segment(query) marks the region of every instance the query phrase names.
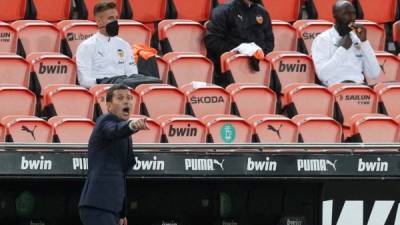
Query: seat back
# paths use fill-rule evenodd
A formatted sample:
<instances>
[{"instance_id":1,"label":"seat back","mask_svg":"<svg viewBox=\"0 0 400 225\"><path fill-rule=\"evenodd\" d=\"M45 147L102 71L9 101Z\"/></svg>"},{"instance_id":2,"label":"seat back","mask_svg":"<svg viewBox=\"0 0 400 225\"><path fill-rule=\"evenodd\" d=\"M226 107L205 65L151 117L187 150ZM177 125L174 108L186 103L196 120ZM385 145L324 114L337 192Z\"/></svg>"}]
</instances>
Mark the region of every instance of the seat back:
<instances>
[{"instance_id":1,"label":"seat back","mask_svg":"<svg viewBox=\"0 0 400 225\"><path fill-rule=\"evenodd\" d=\"M43 119L32 116L8 116L3 118L1 122L6 128L7 140L8 142L39 143L51 143L53 136L53 130L51 126Z\"/></svg>"},{"instance_id":2,"label":"seat back","mask_svg":"<svg viewBox=\"0 0 400 225\"><path fill-rule=\"evenodd\" d=\"M4 6L0 8L0 21L11 22L16 20L20 20L24 19L26 14L27 8L27 1L25 0L15 0L11 1L7 0L0 0L0 5Z\"/></svg>"},{"instance_id":3,"label":"seat back","mask_svg":"<svg viewBox=\"0 0 400 225\"><path fill-rule=\"evenodd\" d=\"M48 122L54 129L54 134L57 138L60 143L83 143L87 144L91 135L93 129L95 125L94 122L89 119L85 118L71 117L60 117L56 116L49 119Z\"/></svg>"},{"instance_id":4,"label":"seat back","mask_svg":"<svg viewBox=\"0 0 400 225\"><path fill-rule=\"evenodd\" d=\"M389 116L394 118L399 115L400 115L400 106L399 102L400 94L400 84L388 84L380 83L382 84L377 84L374 88L374 89L378 96L378 99L379 103L383 105L384 109L381 109L381 105L380 108L380 112L389 115Z\"/></svg>"},{"instance_id":5,"label":"seat back","mask_svg":"<svg viewBox=\"0 0 400 225\"><path fill-rule=\"evenodd\" d=\"M307 114L303 115L297 115L292 119L298 126L302 141L305 143L340 143L342 138L342 129L340 124L336 121L330 117L317 115L312 115Z\"/></svg>"},{"instance_id":6,"label":"seat back","mask_svg":"<svg viewBox=\"0 0 400 225\"><path fill-rule=\"evenodd\" d=\"M123 0L82 0L83 4L81 7L85 7L83 8L78 9L78 11L83 12L87 14L87 19L90 20L94 21L95 18L94 17L93 12L95 5L96 4L101 1L112 1L116 3L117 5L117 10L119 14L120 15L121 15L122 7L123 4L122 3Z\"/></svg>"},{"instance_id":7,"label":"seat back","mask_svg":"<svg viewBox=\"0 0 400 225\"><path fill-rule=\"evenodd\" d=\"M166 115L162 116L157 120L161 127L164 139L166 139L162 141L169 143L205 143L206 137L205 132L206 134L206 129L203 123L198 119L190 116L182 115Z\"/></svg>"},{"instance_id":8,"label":"seat back","mask_svg":"<svg viewBox=\"0 0 400 225\"><path fill-rule=\"evenodd\" d=\"M250 125L242 118L231 115L208 115L210 116L205 116L202 120L205 125L206 125L207 129L208 141L214 143L223 143L227 144L236 143L251 143L251 139L252 135Z\"/></svg>"},{"instance_id":9,"label":"seat back","mask_svg":"<svg viewBox=\"0 0 400 225\"><path fill-rule=\"evenodd\" d=\"M376 79L369 79L368 77L368 73L366 77L368 84L373 85L378 83L387 82L400 81L400 58L399 58L392 54L385 52L377 52L376 55L377 58L381 68L381 72L378 78Z\"/></svg>"},{"instance_id":10,"label":"seat back","mask_svg":"<svg viewBox=\"0 0 400 225\"><path fill-rule=\"evenodd\" d=\"M160 77L160 81L161 80L164 82L162 83L167 83L168 76L169 70L169 66L167 62L161 57L160 56L156 56L156 60L159 73Z\"/></svg>"},{"instance_id":11,"label":"seat back","mask_svg":"<svg viewBox=\"0 0 400 225\"><path fill-rule=\"evenodd\" d=\"M118 36L129 43L132 47L135 44L144 44L148 46L150 46L151 37L151 33L149 29L143 24L139 22L131 20L120 20L118 21L119 27L119 32Z\"/></svg>"},{"instance_id":12,"label":"seat back","mask_svg":"<svg viewBox=\"0 0 400 225\"><path fill-rule=\"evenodd\" d=\"M394 42L396 47L397 52L400 52L400 21L398 21L394 23L392 27L393 39Z\"/></svg>"},{"instance_id":13,"label":"seat back","mask_svg":"<svg viewBox=\"0 0 400 225\"><path fill-rule=\"evenodd\" d=\"M5 142L5 139L6 133L4 125L0 124L0 142Z\"/></svg>"},{"instance_id":14,"label":"seat back","mask_svg":"<svg viewBox=\"0 0 400 225\"><path fill-rule=\"evenodd\" d=\"M0 119L6 116L17 115L23 115L30 116L35 115L36 99L35 95L31 91L24 87L18 86L0 86L0 105L2 106L0 112Z\"/></svg>"},{"instance_id":15,"label":"seat back","mask_svg":"<svg viewBox=\"0 0 400 225\"><path fill-rule=\"evenodd\" d=\"M292 25L286 22L277 20L273 20L272 23L272 27L275 40L274 52L275 51L297 51L297 41L298 43L297 31Z\"/></svg>"},{"instance_id":16,"label":"seat back","mask_svg":"<svg viewBox=\"0 0 400 225\"><path fill-rule=\"evenodd\" d=\"M301 0L281 0L277 1L275 0L263 0L263 3L269 14L272 19L282 20L284 21L291 22L295 21L299 18L301 5Z\"/></svg>"},{"instance_id":17,"label":"seat back","mask_svg":"<svg viewBox=\"0 0 400 225\"><path fill-rule=\"evenodd\" d=\"M1 85L6 84L10 84L22 86L27 87L29 87L30 77L30 67L28 62L26 61L21 57L17 55L0 54L0 83Z\"/></svg>"},{"instance_id":18,"label":"seat back","mask_svg":"<svg viewBox=\"0 0 400 225\"><path fill-rule=\"evenodd\" d=\"M139 132L134 133L132 136L133 143L160 143L161 137L161 129L159 124L154 120L150 118L147 118L146 122L149 129L150 130L142 130ZM136 116L131 116L131 120L132 119L144 118L146 116L138 115L134 115Z\"/></svg>"},{"instance_id":19,"label":"seat back","mask_svg":"<svg viewBox=\"0 0 400 225\"><path fill-rule=\"evenodd\" d=\"M57 22L61 20L69 19L70 18L70 14L72 10L72 0L57 0L57 5L56 3L55 5L53 0L33 0L32 2L36 10L37 15L35 19L51 22Z\"/></svg>"},{"instance_id":20,"label":"seat back","mask_svg":"<svg viewBox=\"0 0 400 225\"><path fill-rule=\"evenodd\" d=\"M311 47L314 39L321 33L328 29L332 28L333 24L332 22L321 20L298 20L300 21L296 21L293 25L297 30L299 35L300 41L304 43L305 49L302 49L303 53L310 54L311 54Z\"/></svg>"},{"instance_id":21,"label":"seat back","mask_svg":"<svg viewBox=\"0 0 400 225\"><path fill-rule=\"evenodd\" d=\"M359 24L363 25L367 30L367 37L372 47L375 51L383 51L385 50L385 46L386 34L383 26L380 25L375 22L370 21L366 20L357 20L356 23Z\"/></svg>"},{"instance_id":22,"label":"seat back","mask_svg":"<svg viewBox=\"0 0 400 225\"><path fill-rule=\"evenodd\" d=\"M176 8L177 14L177 19L187 19L199 22L203 22L208 20L210 16L213 4L213 0L198 0L194 1L180 0L173 0L173 2Z\"/></svg>"},{"instance_id":23,"label":"seat back","mask_svg":"<svg viewBox=\"0 0 400 225\"><path fill-rule=\"evenodd\" d=\"M167 0L152 0L151 4L149 4L149 2L141 0L129 0L130 5L133 10L133 19L140 22L145 23L151 23L160 21L166 18L167 4Z\"/></svg>"},{"instance_id":24,"label":"seat back","mask_svg":"<svg viewBox=\"0 0 400 225\"><path fill-rule=\"evenodd\" d=\"M16 53L17 43L17 34L16 30L12 28L9 24L2 22L0 22L0 53Z\"/></svg>"},{"instance_id":25,"label":"seat back","mask_svg":"<svg viewBox=\"0 0 400 225\"><path fill-rule=\"evenodd\" d=\"M379 1L367 0L358 0L359 4L361 7L363 14L363 19L370 20L380 24L391 22L395 21L398 5L397 0L383 0ZM379 9L379 12L377 12L377 9Z\"/></svg>"}]
</instances>

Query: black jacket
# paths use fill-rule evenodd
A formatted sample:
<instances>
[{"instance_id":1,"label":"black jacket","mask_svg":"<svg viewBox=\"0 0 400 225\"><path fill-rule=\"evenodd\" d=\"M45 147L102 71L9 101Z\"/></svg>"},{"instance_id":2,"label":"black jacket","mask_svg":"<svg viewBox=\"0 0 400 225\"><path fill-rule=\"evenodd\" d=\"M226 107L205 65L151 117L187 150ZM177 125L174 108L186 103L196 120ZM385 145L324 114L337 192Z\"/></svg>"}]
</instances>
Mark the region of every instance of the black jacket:
<instances>
[{"instance_id":1,"label":"black jacket","mask_svg":"<svg viewBox=\"0 0 400 225\"><path fill-rule=\"evenodd\" d=\"M133 166L135 161L132 149L132 143L131 136L134 132L129 127L129 121L124 121L112 114L104 114L97 119L96 125L89 140L88 155L88 161L89 165L88 175L82 191L80 201L78 207L87 206L105 210L112 212L123 217L125 216L126 192L126 175Z\"/></svg>"},{"instance_id":2,"label":"black jacket","mask_svg":"<svg viewBox=\"0 0 400 225\"><path fill-rule=\"evenodd\" d=\"M271 20L269 15L262 5L253 3L250 7L241 0L234 0L230 3L221 5L213 10L210 22L207 25L207 32L205 38L205 42L207 49L209 58L212 59L217 69L219 70L219 59L222 54L231 50L242 43L247 43L254 42L263 49L264 53L266 54L272 51L274 47L274 36L272 30Z\"/></svg>"}]
</instances>

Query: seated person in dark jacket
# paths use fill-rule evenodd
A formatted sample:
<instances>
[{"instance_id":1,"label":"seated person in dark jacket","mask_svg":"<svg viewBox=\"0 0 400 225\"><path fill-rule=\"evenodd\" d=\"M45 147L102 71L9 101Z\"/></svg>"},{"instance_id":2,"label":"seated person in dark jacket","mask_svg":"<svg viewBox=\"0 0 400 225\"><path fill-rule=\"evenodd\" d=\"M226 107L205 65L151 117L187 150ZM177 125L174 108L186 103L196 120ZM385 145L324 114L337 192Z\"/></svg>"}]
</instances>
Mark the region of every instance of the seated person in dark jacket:
<instances>
[{"instance_id":1,"label":"seated person in dark jacket","mask_svg":"<svg viewBox=\"0 0 400 225\"><path fill-rule=\"evenodd\" d=\"M219 6L213 10L210 22L207 25L207 32L205 38L205 42L208 52L208 56L213 62L215 66L215 72L214 79L215 83L225 86L226 84L220 75L220 57L223 53L228 52L233 50L246 55L253 56L257 51L262 50L264 54L267 54L273 50L274 46L274 36L272 30L271 20L269 14L262 5L257 4L258 0L234 0L230 3Z\"/></svg>"}]
</instances>

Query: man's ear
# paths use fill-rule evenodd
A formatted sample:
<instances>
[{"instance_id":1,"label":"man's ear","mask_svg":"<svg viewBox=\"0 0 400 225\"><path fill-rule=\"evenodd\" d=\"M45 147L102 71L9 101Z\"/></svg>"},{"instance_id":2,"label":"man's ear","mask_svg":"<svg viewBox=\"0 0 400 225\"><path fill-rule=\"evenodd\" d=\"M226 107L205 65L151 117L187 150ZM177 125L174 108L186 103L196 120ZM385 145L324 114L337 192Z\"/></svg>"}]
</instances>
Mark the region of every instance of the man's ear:
<instances>
[{"instance_id":1,"label":"man's ear","mask_svg":"<svg viewBox=\"0 0 400 225\"><path fill-rule=\"evenodd\" d=\"M110 111L111 107L111 102L106 102L106 106L108 111Z\"/></svg>"},{"instance_id":2,"label":"man's ear","mask_svg":"<svg viewBox=\"0 0 400 225\"><path fill-rule=\"evenodd\" d=\"M103 22L99 16L97 16L95 17L95 21L97 24L98 28L100 28L104 27L104 26Z\"/></svg>"}]
</instances>

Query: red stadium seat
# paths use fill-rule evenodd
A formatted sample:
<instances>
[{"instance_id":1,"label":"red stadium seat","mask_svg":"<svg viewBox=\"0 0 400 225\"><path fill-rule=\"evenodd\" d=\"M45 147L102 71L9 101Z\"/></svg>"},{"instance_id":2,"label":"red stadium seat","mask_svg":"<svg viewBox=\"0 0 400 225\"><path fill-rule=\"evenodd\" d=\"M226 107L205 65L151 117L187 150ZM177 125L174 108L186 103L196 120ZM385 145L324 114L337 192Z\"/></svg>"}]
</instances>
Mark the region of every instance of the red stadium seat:
<instances>
[{"instance_id":1,"label":"red stadium seat","mask_svg":"<svg viewBox=\"0 0 400 225\"><path fill-rule=\"evenodd\" d=\"M297 51L297 41L298 43L297 31L292 25L286 22L277 20L272 20L272 25L275 41L274 51Z\"/></svg>"},{"instance_id":2,"label":"red stadium seat","mask_svg":"<svg viewBox=\"0 0 400 225\"><path fill-rule=\"evenodd\" d=\"M169 85L163 84L143 84L138 86L135 90L140 95L141 99L141 107L142 114L150 117L155 119L162 115L169 114L185 114L185 97L183 93L177 88Z\"/></svg>"},{"instance_id":3,"label":"red stadium seat","mask_svg":"<svg viewBox=\"0 0 400 225\"><path fill-rule=\"evenodd\" d=\"M177 19L189 19L194 21L203 22L208 20L210 16L213 5L213 0L198 0L194 1L180 0L173 0L173 3L176 9L177 13Z\"/></svg>"},{"instance_id":4,"label":"red stadium seat","mask_svg":"<svg viewBox=\"0 0 400 225\"><path fill-rule=\"evenodd\" d=\"M36 99L35 95L31 91L24 87L18 86L13 86L0 86L0 105L2 106L0 112L0 119L6 116L13 115L22 115L31 116L35 115Z\"/></svg>"},{"instance_id":5,"label":"red stadium seat","mask_svg":"<svg viewBox=\"0 0 400 225\"><path fill-rule=\"evenodd\" d=\"M392 118L385 115L379 114L362 114L355 114L351 119L351 133L353 142L374 143L396 143L400 141L400 127L398 123Z\"/></svg>"},{"instance_id":6,"label":"red stadium seat","mask_svg":"<svg viewBox=\"0 0 400 225\"><path fill-rule=\"evenodd\" d=\"M30 79L30 66L28 62L26 61L21 57L17 55L0 54L0 85L7 84L19 85L20 86L29 87Z\"/></svg>"},{"instance_id":7,"label":"red stadium seat","mask_svg":"<svg viewBox=\"0 0 400 225\"><path fill-rule=\"evenodd\" d=\"M380 113L382 113L394 118L400 115L400 106L399 102L400 96L400 84L396 83L390 83L386 84L382 83L381 84L377 84L374 88L374 89L378 96L379 105L379 109Z\"/></svg>"},{"instance_id":8,"label":"red stadium seat","mask_svg":"<svg viewBox=\"0 0 400 225\"><path fill-rule=\"evenodd\" d=\"M54 0L32 0L33 5L36 10L36 19L51 22L57 22L63 20L68 19L71 17L72 9L72 0L57 0L57 4L55 4Z\"/></svg>"},{"instance_id":9,"label":"red stadium seat","mask_svg":"<svg viewBox=\"0 0 400 225\"><path fill-rule=\"evenodd\" d=\"M309 7L314 9L310 12L308 12L309 14L309 16L313 14L315 15L311 17L315 19L320 19L327 20L333 22L335 21L333 17L332 10L333 5L335 4L337 0L306 0L308 1L307 4L311 4L311 7ZM351 2L353 1L351 0L350 0Z\"/></svg>"},{"instance_id":10,"label":"red stadium seat","mask_svg":"<svg viewBox=\"0 0 400 225\"><path fill-rule=\"evenodd\" d=\"M232 115L209 115L202 118L203 123L207 126L207 142L212 143L224 143L228 144L235 143L251 143L252 134L251 131L251 126L247 122L247 121L239 117Z\"/></svg>"},{"instance_id":11,"label":"red stadium seat","mask_svg":"<svg viewBox=\"0 0 400 225\"><path fill-rule=\"evenodd\" d=\"M164 20L159 23L158 29L160 42L164 54L170 52L191 52L206 55L206 50L204 42L205 27L199 23L193 21L187 20Z\"/></svg>"},{"instance_id":12,"label":"red stadium seat","mask_svg":"<svg viewBox=\"0 0 400 225\"><path fill-rule=\"evenodd\" d=\"M293 25L298 31L300 44L302 52L306 54L311 54L311 48L313 40L321 33L333 27L333 23L327 21L321 20L298 20L300 21L296 21Z\"/></svg>"},{"instance_id":13,"label":"red stadium seat","mask_svg":"<svg viewBox=\"0 0 400 225\"><path fill-rule=\"evenodd\" d=\"M297 115L292 119L298 126L300 136L300 140L305 143L340 143L342 139L342 129L340 124L336 121L330 117L319 115L311 115Z\"/></svg>"},{"instance_id":14,"label":"red stadium seat","mask_svg":"<svg viewBox=\"0 0 400 225\"><path fill-rule=\"evenodd\" d=\"M93 13L95 4L99 2L111 1L116 2L117 6L117 9L120 15L121 15L122 7L122 0L76 0L77 4L77 8L79 13L81 14L80 17L81 18L85 17L86 18L89 20L94 20L94 16Z\"/></svg>"},{"instance_id":15,"label":"red stadium seat","mask_svg":"<svg viewBox=\"0 0 400 225\"><path fill-rule=\"evenodd\" d=\"M43 107L45 116L49 117L56 116L81 117L92 119L93 117L94 99L92 94L88 90L84 88L79 86L69 85L54 85L48 86L43 90Z\"/></svg>"},{"instance_id":16,"label":"red stadium seat","mask_svg":"<svg viewBox=\"0 0 400 225\"><path fill-rule=\"evenodd\" d=\"M189 113L197 118L201 118L207 115L212 114L230 114L230 95L222 88L216 85L202 84L190 83L192 84L187 84L182 87L181 90L185 95L188 103L188 107L190 108Z\"/></svg>"},{"instance_id":17,"label":"red stadium seat","mask_svg":"<svg viewBox=\"0 0 400 225\"><path fill-rule=\"evenodd\" d=\"M363 19L370 20L380 24L391 22L395 21L398 6L397 4L397 0L382 0L378 1L372 0L358 0L360 6L359 11L363 10L362 11L363 15Z\"/></svg>"},{"instance_id":18,"label":"red stadium seat","mask_svg":"<svg viewBox=\"0 0 400 225\"><path fill-rule=\"evenodd\" d=\"M274 92L266 86L254 84L231 84L226 88L227 92L231 94L231 102L233 105L233 112L241 117L246 119L253 115L260 114L275 114L277 98ZM255 100L257 101L255 105Z\"/></svg>"},{"instance_id":19,"label":"red stadium seat","mask_svg":"<svg viewBox=\"0 0 400 225\"><path fill-rule=\"evenodd\" d=\"M377 52L376 55L382 70L378 78L376 79L368 79L368 75L367 77L366 75L368 84L372 85L377 83L386 82L400 81L400 59L394 55L386 52Z\"/></svg>"},{"instance_id":20,"label":"red stadium seat","mask_svg":"<svg viewBox=\"0 0 400 225\"><path fill-rule=\"evenodd\" d=\"M16 53L17 43L17 33L15 29L8 24L0 21L0 53Z\"/></svg>"},{"instance_id":21,"label":"red stadium seat","mask_svg":"<svg viewBox=\"0 0 400 225\"><path fill-rule=\"evenodd\" d=\"M18 54L24 57L32 53L37 52L59 52L61 40L60 33L57 28L53 25L47 22L38 20L26 20L22 21L16 21L10 25L18 32L18 38L22 44L22 48L18 50Z\"/></svg>"},{"instance_id":22,"label":"red stadium seat","mask_svg":"<svg viewBox=\"0 0 400 225\"><path fill-rule=\"evenodd\" d=\"M51 143L53 136L53 130L51 126L44 120L40 118L32 116L7 116L0 121L5 126L6 130L6 141L9 142L37 143Z\"/></svg>"},{"instance_id":23,"label":"red stadium seat","mask_svg":"<svg viewBox=\"0 0 400 225\"><path fill-rule=\"evenodd\" d=\"M364 25L367 30L367 38L371 44L372 48L376 51L383 51L385 50L385 46L386 34L384 28L376 23L371 21L365 20L357 20L355 24L359 24Z\"/></svg>"},{"instance_id":24,"label":"red stadium seat","mask_svg":"<svg viewBox=\"0 0 400 225\"><path fill-rule=\"evenodd\" d=\"M264 59L259 61L259 72L252 69L249 63L250 57L242 54L237 54L233 52L228 52L221 55L221 71L224 75L229 77L230 83L256 83L265 85L269 86L272 68L271 64L268 60Z\"/></svg>"},{"instance_id":25,"label":"red stadium seat","mask_svg":"<svg viewBox=\"0 0 400 225\"><path fill-rule=\"evenodd\" d=\"M397 52L400 52L400 21L398 21L394 23L392 27L393 36L393 40L395 44Z\"/></svg>"},{"instance_id":26,"label":"red stadium seat","mask_svg":"<svg viewBox=\"0 0 400 225\"><path fill-rule=\"evenodd\" d=\"M272 19L276 19L285 21L290 22L296 21L299 18L301 6L301 0L278 0L280 1L274 0L263 0L263 3L269 14Z\"/></svg>"},{"instance_id":27,"label":"red stadium seat","mask_svg":"<svg viewBox=\"0 0 400 225\"><path fill-rule=\"evenodd\" d=\"M160 56L156 56L156 60L159 73L160 77L160 81L161 80L164 82L162 83L167 83L168 76L169 70L169 66L167 62L161 57Z\"/></svg>"},{"instance_id":28,"label":"red stadium seat","mask_svg":"<svg viewBox=\"0 0 400 225\"><path fill-rule=\"evenodd\" d=\"M283 91L284 94L283 103L284 110L289 117L301 114L317 114L324 115L329 117L333 117L334 107L334 98L327 88L325 87L314 84L292 84L285 87Z\"/></svg>"},{"instance_id":29,"label":"red stadium seat","mask_svg":"<svg viewBox=\"0 0 400 225\"><path fill-rule=\"evenodd\" d=\"M133 143L160 143L161 139L161 128L159 124L155 121L150 118L147 118L146 122L149 129L150 130L142 130L132 135ZM136 115L131 117L131 119L145 118L145 116L140 115Z\"/></svg>"},{"instance_id":30,"label":"red stadium seat","mask_svg":"<svg viewBox=\"0 0 400 225\"><path fill-rule=\"evenodd\" d=\"M162 142L167 143L205 143L206 139L206 128L202 122L198 119L190 116L184 115L163 115L157 120L161 127L162 131Z\"/></svg>"},{"instance_id":31,"label":"red stadium seat","mask_svg":"<svg viewBox=\"0 0 400 225\"><path fill-rule=\"evenodd\" d=\"M5 138L6 134L4 125L0 124L0 142L5 142Z\"/></svg>"},{"instance_id":32,"label":"red stadium seat","mask_svg":"<svg viewBox=\"0 0 400 225\"><path fill-rule=\"evenodd\" d=\"M129 0L130 5L133 11L133 19L140 22L145 23L152 23L160 21L166 18L167 4L167 0L152 0L150 5L148 1L138 0Z\"/></svg>"},{"instance_id":33,"label":"red stadium seat","mask_svg":"<svg viewBox=\"0 0 400 225\"><path fill-rule=\"evenodd\" d=\"M85 40L89 38L98 31L97 25L94 22L85 20L65 20L67 21L62 21L57 24L57 26L60 31L62 38L62 53L70 57L75 57L76 52L79 45Z\"/></svg>"},{"instance_id":34,"label":"red stadium seat","mask_svg":"<svg viewBox=\"0 0 400 225\"><path fill-rule=\"evenodd\" d=\"M64 55L57 53L33 53L28 55L26 59L31 65L31 75L36 76L39 83L34 86L43 89L48 85L61 84L75 84L76 80L76 67L75 62L68 57ZM37 94L41 94L39 90L37 90Z\"/></svg>"},{"instance_id":35,"label":"red stadium seat","mask_svg":"<svg viewBox=\"0 0 400 225\"><path fill-rule=\"evenodd\" d=\"M146 46L150 46L151 36L151 31L143 24L142 23L131 20L120 20L118 21L119 27L119 32L118 36L129 43L132 47L135 44L145 44Z\"/></svg>"},{"instance_id":36,"label":"red stadium seat","mask_svg":"<svg viewBox=\"0 0 400 225\"><path fill-rule=\"evenodd\" d=\"M21 20L27 17L28 15L27 10L28 12L27 6L28 8L27 0L11 0L13 1L5 0L0 0L0 5L2 6L0 9L0 21L11 22L17 20Z\"/></svg>"},{"instance_id":37,"label":"red stadium seat","mask_svg":"<svg viewBox=\"0 0 400 225\"><path fill-rule=\"evenodd\" d=\"M312 59L307 55L295 52L281 52L273 52L267 55L267 59L271 60L273 67L273 74L277 74L271 81L275 85L272 85L273 89L278 93L281 93L282 90L286 85L294 83L315 83L315 71Z\"/></svg>"},{"instance_id":38,"label":"red stadium seat","mask_svg":"<svg viewBox=\"0 0 400 225\"><path fill-rule=\"evenodd\" d=\"M251 124L253 131L253 141L263 143L298 143L298 129L296 124L290 119L280 115L270 115L264 114L266 115L255 115L246 120Z\"/></svg>"},{"instance_id":39,"label":"red stadium seat","mask_svg":"<svg viewBox=\"0 0 400 225\"><path fill-rule=\"evenodd\" d=\"M73 117L60 117L56 116L49 119L48 122L53 128L54 136L53 141L59 143L83 143L88 144L90 136L95 125L94 122L89 119L85 118Z\"/></svg>"}]
</instances>

